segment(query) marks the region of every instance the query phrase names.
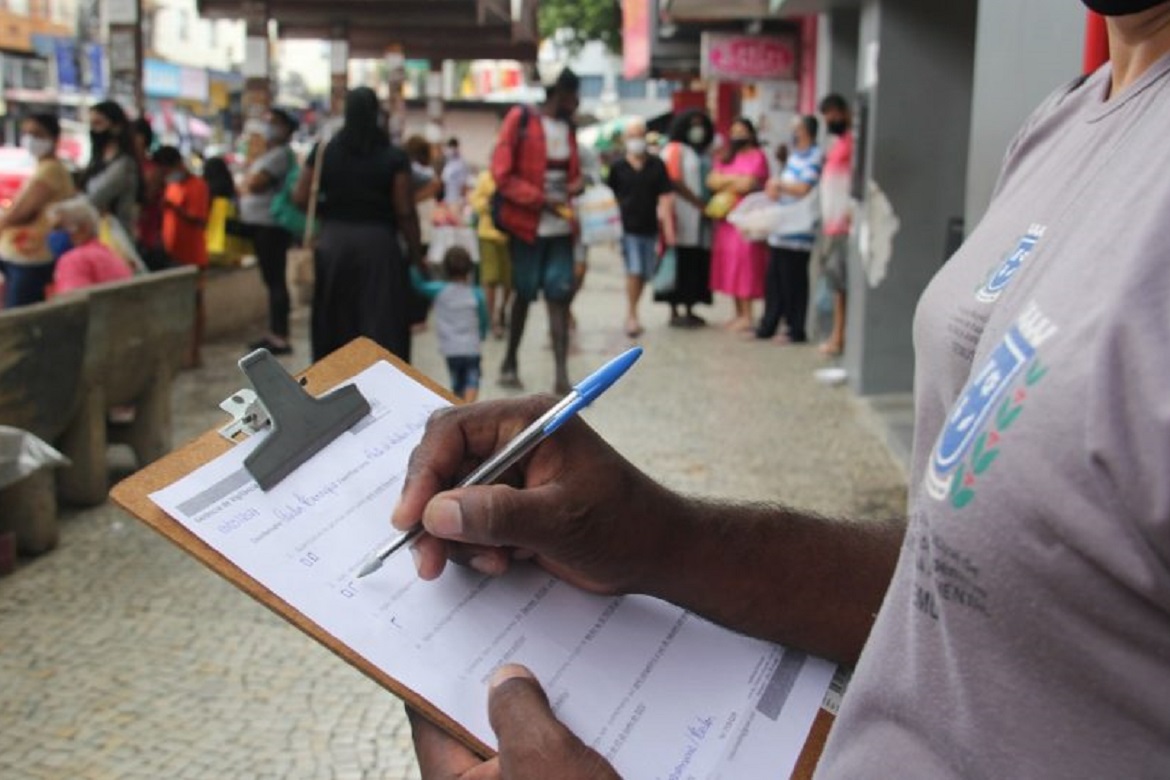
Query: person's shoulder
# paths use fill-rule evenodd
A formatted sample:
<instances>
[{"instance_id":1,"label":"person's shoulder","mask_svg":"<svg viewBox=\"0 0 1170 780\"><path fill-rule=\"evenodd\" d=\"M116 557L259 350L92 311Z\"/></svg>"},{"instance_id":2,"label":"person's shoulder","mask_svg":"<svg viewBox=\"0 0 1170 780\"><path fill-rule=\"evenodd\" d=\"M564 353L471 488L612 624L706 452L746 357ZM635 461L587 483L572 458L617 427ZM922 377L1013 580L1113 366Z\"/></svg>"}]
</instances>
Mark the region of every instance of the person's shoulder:
<instances>
[{"instance_id":1,"label":"person's shoulder","mask_svg":"<svg viewBox=\"0 0 1170 780\"><path fill-rule=\"evenodd\" d=\"M44 159L38 161L33 172L32 178L36 180L43 181L50 184L56 184L69 177L68 170L60 160L55 157Z\"/></svg>"},{"instance_id":2,"label":"person's shoulder","mask_svg":"<svg viewBox=\"0 0 1170 780\"><path fill-rule=\"evenodd\" d=\"M295 154L288 145L282 145L268 150L260 157L260 161L265 167L287 166L291 161Z\"/></svg>"}]
</instances>

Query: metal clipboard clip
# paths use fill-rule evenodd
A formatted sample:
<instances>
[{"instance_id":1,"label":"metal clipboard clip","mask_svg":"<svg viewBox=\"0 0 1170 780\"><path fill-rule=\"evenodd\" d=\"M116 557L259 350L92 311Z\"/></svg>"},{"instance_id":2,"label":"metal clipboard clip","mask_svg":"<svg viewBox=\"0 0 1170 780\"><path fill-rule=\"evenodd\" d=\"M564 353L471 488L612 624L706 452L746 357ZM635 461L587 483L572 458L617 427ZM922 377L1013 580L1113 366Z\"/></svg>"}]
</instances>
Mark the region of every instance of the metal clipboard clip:
<instances>
[{"instance_id":1,"label":"metal clipboard clip","mask_svg":"<svg viewBox=\"0 0 1170 780\"><path fill-rule=\"evenodd\" d=\"M242 358L238 364L255 390L240 390L219 405L234 418L218 432L235 443L241 438L271 426L271 433L245 460L244 466L263 490L268 491L327 445L371 412L371 406L355 385L347 385L318 398L309 395L298 381L291 377L267 349L259 349Z\"/></svg>"}]
</instances>

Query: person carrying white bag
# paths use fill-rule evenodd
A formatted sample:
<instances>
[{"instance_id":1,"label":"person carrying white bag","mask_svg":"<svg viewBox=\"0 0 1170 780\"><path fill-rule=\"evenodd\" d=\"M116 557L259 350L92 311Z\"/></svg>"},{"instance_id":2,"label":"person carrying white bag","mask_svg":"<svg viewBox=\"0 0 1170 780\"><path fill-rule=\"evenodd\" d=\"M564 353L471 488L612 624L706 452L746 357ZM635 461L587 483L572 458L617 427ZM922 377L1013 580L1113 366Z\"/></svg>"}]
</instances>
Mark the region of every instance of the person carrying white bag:
<instances>
[{"instance_id":1,"label":"person carrying white bag","mask_svg":"<svg viewBox=\"0 0 1170 780\"><path fill-rule=\"evenodd\" d=\"M817 190L823 166L823 156L815 141L819 129L816 117L807 114L794 121L791 152L780 176L769 181L764 195L775 203L772 212L771 231L768 237L769 257L765 283L765 313L751 337L760 340L774 339L781 344L807 342L806 322L810 289L809 265L819 218L819 199ZM787 324L786 332L780 331L781 319Z\"/></svg>"}]
</instances>

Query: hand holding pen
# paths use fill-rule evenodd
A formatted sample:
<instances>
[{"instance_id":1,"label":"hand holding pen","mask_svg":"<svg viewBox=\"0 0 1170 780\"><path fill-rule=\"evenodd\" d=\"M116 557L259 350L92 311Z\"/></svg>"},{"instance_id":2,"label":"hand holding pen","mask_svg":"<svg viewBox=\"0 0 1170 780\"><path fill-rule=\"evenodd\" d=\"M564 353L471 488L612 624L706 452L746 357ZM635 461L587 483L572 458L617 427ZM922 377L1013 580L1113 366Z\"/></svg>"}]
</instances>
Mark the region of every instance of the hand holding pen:
<instances>
[{"instance_id":1,"label":"hand holding pen","mask_svg":"<svg viewBox=\"0 0 1170 780\"><path fill-rule=\"evenodd\" d=\"M376 553L362 574L376 570L379 562L413 539L412 549L422 578L436 579L450 558L486 573L502 574L518 551L536 556L552 570L587 589L608 591L617 584L575 575L568 560L557 562L556 547L575 537L580 540L594 531L567 527L575 522L588 523L595 512L606 523L626 509L617 495L590 508L585 506L594 498L602 499L608 488L623 490L641 482L656 488L574 416L625 372L642 351L635 347L581 383L566 398L554 404L542 398L486 403L449 410L435 417L412 456L402 497L393 517L394 526L408 533ZM520 487L500 484L485 485L519 462ZM448 493L469 462L483 463ZM634 481L624 475L632 472L640 478Z\"/></svg>"}]
</instances>

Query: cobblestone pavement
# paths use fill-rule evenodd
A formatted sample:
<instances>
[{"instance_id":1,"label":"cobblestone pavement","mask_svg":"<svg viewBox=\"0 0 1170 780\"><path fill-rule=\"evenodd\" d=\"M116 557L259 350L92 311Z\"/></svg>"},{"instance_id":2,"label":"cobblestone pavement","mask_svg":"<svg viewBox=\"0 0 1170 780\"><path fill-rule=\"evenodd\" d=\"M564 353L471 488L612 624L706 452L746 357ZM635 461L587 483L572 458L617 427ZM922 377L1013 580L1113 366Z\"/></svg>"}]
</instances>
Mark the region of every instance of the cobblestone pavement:
<instances>
[{"instance_id":1,"label":"cobblestone pavement","mask_svg":"<svg viewBox=\"0 0 1170 780\"><path fill-rule=\"evenodd\" d=\"M0 778L417 778L402 707L396 699L137 522L108 505L64 514L61 547L0 581ZM901 511L905 495L900 473L881 444L859 422L847 390L818 386L811 374L821 363L814 349L744 342L715 328L686 332L667 328L664 306L644 310L646 356L632 373L587 414L587 419L635 462L675 489L752 500L777 500L829 514L889 515ZM586 287L574 308L580 323L579 348L570 361L576 379L625 346L620 262L612 255L595 256ZM205 352L206 368L181 376L175 397L179 442L221 422L216 404L243 383L235 364L241 343L212 344ZM520 373L532 391L551 389L553 372L542 310L531 317ZM415 339L416 366L445 382L445 369L430 331ZM485 352L485 397L499 397L494 381L503 345L491 341ZM285 363L293 370L306 361L305 313L297 314L297 353ZM709 314L722 319L729 311L721 305ZM120 463L131 466L127 453L115 453Z\"/></svg>"}]
</instances>

